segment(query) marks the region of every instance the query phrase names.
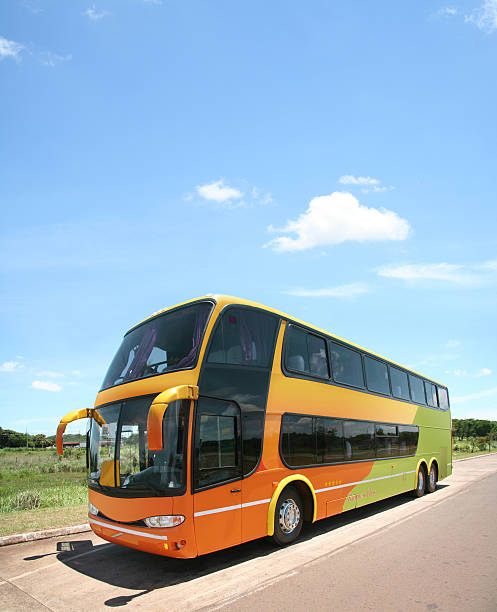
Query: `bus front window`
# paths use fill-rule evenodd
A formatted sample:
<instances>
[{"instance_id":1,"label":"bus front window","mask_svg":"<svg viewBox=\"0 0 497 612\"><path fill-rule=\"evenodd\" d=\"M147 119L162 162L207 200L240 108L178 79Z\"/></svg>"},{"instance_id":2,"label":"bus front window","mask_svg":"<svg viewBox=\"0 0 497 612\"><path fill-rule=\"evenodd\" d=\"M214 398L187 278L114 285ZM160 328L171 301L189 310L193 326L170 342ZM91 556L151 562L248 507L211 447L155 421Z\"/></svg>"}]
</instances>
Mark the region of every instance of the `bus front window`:
<instances>
[{"instance_id":1,"label":"bus front window","mask_svg":"<svg viewBox=\"0 0 497 612\"><path fill-rule=\"evenodd\" d=\"M147 417L152 399L148 397L124 401L98 410L105 424L101 425L95 419L92 424L90 443L90 485L111 487L137 494L141 492L167 495L184 488L186 480L186 445L188 402L179 401L173 402L168 406L163 423L164 448L160 451L149 451L147 441Z\"/></svg>"}]
</instances>

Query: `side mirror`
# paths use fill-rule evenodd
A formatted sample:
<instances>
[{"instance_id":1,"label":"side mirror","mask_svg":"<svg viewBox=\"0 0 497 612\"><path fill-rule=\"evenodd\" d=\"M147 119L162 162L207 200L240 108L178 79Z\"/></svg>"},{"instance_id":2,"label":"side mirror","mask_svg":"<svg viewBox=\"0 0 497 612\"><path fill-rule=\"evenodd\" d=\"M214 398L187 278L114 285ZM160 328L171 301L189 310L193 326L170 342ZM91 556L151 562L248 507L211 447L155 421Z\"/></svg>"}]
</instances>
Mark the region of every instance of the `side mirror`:
<instances>
[{"instance_id":1,"label":"side mirror","mask_svg":"<svg viewBox=\"0 0 497 612\"><path fill-rule=\"evenodd\" d=\"M150 407L147 420L147 426L148 446L150 451L159 451L163 449L163 438L162 431L163 418L167 408L168 404L174 401L185 399L196 400L199 396L199 391L198 386L190 385L180 385L166 390L158 395L153 401Z\"/></svg>"}]
</instances>

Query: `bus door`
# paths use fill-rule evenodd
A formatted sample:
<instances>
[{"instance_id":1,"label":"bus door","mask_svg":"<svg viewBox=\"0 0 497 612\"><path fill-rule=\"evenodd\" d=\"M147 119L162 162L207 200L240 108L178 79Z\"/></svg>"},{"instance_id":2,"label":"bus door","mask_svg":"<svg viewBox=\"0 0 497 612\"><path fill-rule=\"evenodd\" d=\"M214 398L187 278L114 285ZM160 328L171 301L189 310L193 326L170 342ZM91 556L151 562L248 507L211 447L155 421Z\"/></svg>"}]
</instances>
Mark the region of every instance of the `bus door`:
<instances>
[{"instance_id":1,"label":"bus door","mask_svg":"<svg viewBox=\"0 0 497 612\"><path fill-rule=\"evenodd\" d=\"M232 402L202 397L197 402L195 421L194 446L194 507L195 529L198 554L203 554L241 543L241 420L239 407Z\"/></svg>"}]
</instances>

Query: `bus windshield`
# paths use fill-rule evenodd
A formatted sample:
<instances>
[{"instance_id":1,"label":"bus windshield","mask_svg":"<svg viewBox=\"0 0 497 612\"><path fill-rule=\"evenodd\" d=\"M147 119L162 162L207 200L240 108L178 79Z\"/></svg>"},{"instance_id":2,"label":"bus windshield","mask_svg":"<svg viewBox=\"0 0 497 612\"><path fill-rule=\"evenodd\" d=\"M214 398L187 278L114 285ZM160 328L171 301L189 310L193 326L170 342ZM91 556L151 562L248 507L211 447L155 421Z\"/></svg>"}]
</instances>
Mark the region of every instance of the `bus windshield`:
<instances>
[{"instance_id":1,"label":"bus windshield","mask_svg":"<svg viewBox=\"0 0 497 612\"><path fill-rule=\"evenodd\" d=\"M166 495L184 489L186 476L186 443L188 403L179 401L169 404L163 420L164 449L160 451L149 451L147 443L147 416L153 398L147 397L120 402L96 409L97 415L92 421L90 440L90 465L89 484L99 488L119 488L122 492L127 491L162 494Z\"/></svg>"},{"instance_id":2,"label":"bus windshield","mask_svg":"<svg viewBox=\"0 0 497 612\"><path fill-rule=\"evenodd\" d=\"M133 329L126 334L111 364L103 382L102 389L107 388L141 378L157 375L176 370L191 368L195 366L206 324L212 307L212 303L204 302L175 310L156 317Z\"/></svg>"}]
</instances>

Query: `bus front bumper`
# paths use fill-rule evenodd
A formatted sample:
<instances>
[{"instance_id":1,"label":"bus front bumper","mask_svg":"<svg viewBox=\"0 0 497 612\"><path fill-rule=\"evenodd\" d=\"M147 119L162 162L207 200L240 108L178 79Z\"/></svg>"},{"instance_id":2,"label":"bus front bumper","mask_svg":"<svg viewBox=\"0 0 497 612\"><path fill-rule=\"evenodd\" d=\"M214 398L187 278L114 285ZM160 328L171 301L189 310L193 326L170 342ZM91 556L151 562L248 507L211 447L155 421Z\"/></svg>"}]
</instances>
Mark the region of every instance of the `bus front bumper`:
<instances>
[{"instance_id":1,"label":"bus front bumper","mask_svg":"<svg viewBox=\"0 0 497 612\"><path fill-rule=\"evenodd\" d=\"M180 558L192 558L197 556L196 546L193 527L188 525L188 518L181 526L166 528L148 528L120 523L115 523L89 513L88 517L90 526L94 533L108 542L147 552L164 556Z\"/></svg>"}]
</instances>

